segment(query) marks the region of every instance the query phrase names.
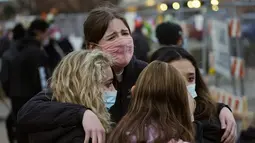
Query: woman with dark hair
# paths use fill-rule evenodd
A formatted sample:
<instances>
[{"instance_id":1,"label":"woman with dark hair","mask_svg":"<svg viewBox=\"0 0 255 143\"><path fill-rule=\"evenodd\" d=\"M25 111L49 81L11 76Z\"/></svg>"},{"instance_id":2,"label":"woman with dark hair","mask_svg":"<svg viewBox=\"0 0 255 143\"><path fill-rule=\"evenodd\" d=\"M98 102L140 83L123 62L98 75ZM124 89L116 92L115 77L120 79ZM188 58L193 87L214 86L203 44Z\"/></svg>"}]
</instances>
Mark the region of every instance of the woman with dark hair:
<instances>
[{"instance_id":1,"label":"woman with dark hair","mask_svg":"<svg viewBox=\"0 0 255 143\"><path fill-rule=\"evenodd\" d=\"M152 61L155 60L166 62L178 69L178 70L183 76L185 78L186 84L190 93L195 100L196 104L195 114L194 112L195 123L199 124L203 124L204 128L203 134L204 136L208 135L210 136L204 137L205 142L218 142L223 141L227 143L232 143L235 141L236 131L236 124L233 115L228 118L225 117L224 112L229 112L230 108L225 105L220 103L216 104L210 97L210 93L204 81L197 65L196 61L193 56L188 53L185 49L179 47L173 46L170 46L159 49L162 54L153 57ZM205 132L209 130L211 132ZM224 134L222 137L222 132ZM202 129L197 129L200 130ZM224 132L225 129L225 134Z\"/></svg>"},{"instance_id":2,"label":"woman with dark hair","mask_svg":"<svg viewBox=\"0 0 255 143\"><path fill-rule=\"evenodd\" d=\"M109 143L142 143L140 142L153 143L157 142L160 143L166 143L174 139L178 140L180 139L191 143L195 143L194 138L194 134L192 124L192 114L194 107L190 110L189 104L194 104L191 102L189 103L189 97L186 85L184 80L181 74L172 66L164 62L154 61L145 68L140 75L137 80L136 84L132 90L132 97L129 109L126 115L122 119L117 126L112 132L108 140Z\"/></svg>"}]
</instances>

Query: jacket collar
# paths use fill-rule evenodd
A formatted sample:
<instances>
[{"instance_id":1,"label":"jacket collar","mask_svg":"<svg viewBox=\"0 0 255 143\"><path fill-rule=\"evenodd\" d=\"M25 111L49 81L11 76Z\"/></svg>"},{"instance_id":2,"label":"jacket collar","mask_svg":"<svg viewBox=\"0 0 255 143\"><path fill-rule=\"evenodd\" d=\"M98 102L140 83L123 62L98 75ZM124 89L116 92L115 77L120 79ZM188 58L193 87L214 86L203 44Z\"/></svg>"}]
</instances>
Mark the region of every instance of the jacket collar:
<instances>
[{"instance_id":1,"label":"jacket collar","mask_svg":"<svg viewBox=\"0 0 255 143\"><path fill-rule=\"evenodd\" d=\"M132 80L127 80L130 79L134 79L135 74L134 73L135 63L136 59L135 56L133 56L129 63L124 69L123 76L123 80L121 81L124 81L126 83L132 82Z\"/></svg>"}]
</instances>

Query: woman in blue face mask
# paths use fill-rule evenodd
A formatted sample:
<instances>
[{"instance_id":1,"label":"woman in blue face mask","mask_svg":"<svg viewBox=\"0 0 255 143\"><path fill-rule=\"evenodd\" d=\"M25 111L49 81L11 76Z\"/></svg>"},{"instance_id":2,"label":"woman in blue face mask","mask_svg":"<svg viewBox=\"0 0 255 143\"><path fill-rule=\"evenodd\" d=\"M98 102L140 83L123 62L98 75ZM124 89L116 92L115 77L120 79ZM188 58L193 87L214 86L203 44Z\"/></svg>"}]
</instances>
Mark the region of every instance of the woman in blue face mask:
<instances>
[{"instance_id":1,"label":"woman in blue face mask","mask_svg":"<svg viewBox=\"0 0 255 143\"><path fill-rule=\"evenodd\" d=\"M90 109L94 113L95 113L102 124L106 132L110 132L111 128L110 114L109 114L108 110L115 102L116 97L117 93L113 84L115 80L113 72L111 68L112 62L111 58L106 54L98 50L84 50L72 52L65 57L61 61L54 71L50 82L50 86L53 94L52 99L59 102L66 103L70 103L80 105ZM32 134L30 132L30 139L35 142L60 142L64 140L68 142L72 142L78 140L77 142L84 142L84 135L86 136L81 124L77 124L77 126L71 128L69 127L62 126L61 129L57 128L45 132L40 135L40 133ZM73 115L78 117L78 113ZM57 114L55 118L60 118ZM53 141L51 137L56 139ZM65 120L68 122L68 119Z\"/></svg>"},{"instance_id":2,"label":"woman in blue face mask","mask_svg":"<svg viewBox=\"0 0 255 143\"><path fill-rule=\"evenodd\" d=\"M163 54L159 55L153 60L157 60L169 63L177 69L181 73L185 80L188 92L192 96L196 106L194 114L194 119L196 124L203 125L203 128L197 127L197 139L196 143L202 142L201 139L202 139L207 143L221 142L228 143L234 143L236 135L236 125L235 120L233 116L230 111L229 107L223 104L214 102L210 97L210 94L207 86L203 80L202 76L197 65L196 61L192 55L182 48L178 47L168 47L164 48L161 48ZM201 136L200 140L198 136Z\"/></svg>"},{"instance_id":3,"label":"woman in blue face mask","mask_svg":"<svg viewBox=\"0 0 255 143\"><path fill-rule=\"evenodd\" d=\"M87 50L81 51L73 52L65 57L56 68L52 75L51 84L51 88L53 91L53 98L60 102L66 102L70 103L79 104L91 109L99 118L107 132L111 127L110 119L110 115L107 111L114 105L116 98L117 92L113 84L114 80L113 71L110 66L112 65L112 61L110 57L106 54L98 50L92 50L94 51Z\"/></svg>"}]
</instances>

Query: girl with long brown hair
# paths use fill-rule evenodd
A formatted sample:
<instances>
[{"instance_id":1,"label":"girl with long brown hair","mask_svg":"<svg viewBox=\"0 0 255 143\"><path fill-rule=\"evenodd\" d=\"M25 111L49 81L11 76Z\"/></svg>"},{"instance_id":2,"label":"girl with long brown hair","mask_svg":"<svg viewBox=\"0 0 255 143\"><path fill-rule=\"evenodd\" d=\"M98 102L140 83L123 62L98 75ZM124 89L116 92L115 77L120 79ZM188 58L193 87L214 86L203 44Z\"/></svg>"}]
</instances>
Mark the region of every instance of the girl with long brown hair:
<instances>
[{"instance_id":1,"label":"girl with long brown hair","mask_svg":"<svg viewBox=\"0 0 255 143\"><path fill-rule=\"evenodd\" d=\"M155 61L150 64L143 70L138 79L133 89L133 93L130 106L128 112L122 119L114 130L112 131L108 141L110 143L137 143L141 142L154 143L166 143L173 139L177 140L181 139L185 141L194 142L194 136L192 124L192 114L190 110L189 103L189 97L186 85L184 80L180 73L176 69L170 65L163 62Z\"/></svg>"}]
</instances>

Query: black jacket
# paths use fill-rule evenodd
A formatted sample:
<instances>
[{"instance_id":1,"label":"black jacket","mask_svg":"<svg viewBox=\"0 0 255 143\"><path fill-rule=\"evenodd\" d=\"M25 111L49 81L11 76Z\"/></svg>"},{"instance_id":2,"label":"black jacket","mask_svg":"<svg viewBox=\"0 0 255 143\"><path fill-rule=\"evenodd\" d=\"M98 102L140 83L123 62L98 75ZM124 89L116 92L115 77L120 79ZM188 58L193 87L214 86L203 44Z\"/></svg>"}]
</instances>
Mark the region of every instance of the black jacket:
<instances>
[{"instance_id":1,"label":"black jacket","mask_svg":"<svg viewBox=\"0 0 255 143\"><path fill-rule=\"evenodd\" d=\"M22 107L19 112L17 120L18 124L18 128L24 133L26 133L30 140L44 138L42 139L50 141L52 137L51 132L56 131L58 136L67 136L66 131L62 131L66 129L61 127L66 127L81 126L83 115L86 109L84 106L74 104L62 103L51 101L52 93L48 90L42 92L35 96ZM118 92L115 105L109 110L112 115L112 119L117 122L124 116L127 111L128 105L130 101L131 94L130 90L135 83L141 71L146 67L146 63L138 60L134 57L131 61L129 65L125 69L123 75L123 81L117 85ZM32 133L44 132L47 131L49 132L38 136L31 136Z\"/></svg>"},{"instance_id":2,"label":"black jacket","mask_svg":"<svg viewBox=\"0 0 255 143\"><path fill-rule=\"evenodd\" d=\"M10 90L9 92L10 96L16 96L30 98L42 90L40 73L39 72L39 68L43 68L44 70L44 74L47 75L47 57L46 53L42 50L41 51L41 46L40 42L37 41L32 38L25 38L17 45L17 49L19 52L17 56L15 57L10 66L9 76L10 84ZM44 78L47 79L47 77Z\"/></svg>"},{"instance_id":3,"label":"black jacket","mask_svg":"<svg viewBox=\"0 0 255 143\"><path fill-rule=\"evenodd\" d=\"M18 126L23 132L28 133L32 133L56 129L60 127L70 127L78 125L80 125L82 122L83 115L86 109L85 107L77 104L62 103L58 102L52 100L52 92L49 90L44 90L32 98L22 107L18 113L18 119L17 117Z\"/></svg>"},{"instance_id":4,"label":"black jacket","mask_svg":"<svg viewBox=\"0 0 255 143\"><path fill-rule=\"evenodd\" d=\"M201 121L197 121L193 122L194 126L195 126L196 136L196 143L221 143L221 138L225 130L223 130L221 129L221 125L219 121L215 119L216 120L211 121L205 120Z\"/></svg>"},{"instance_id":5,"label":"black jacket","mask_svg":"<svg viewBox=\"0 0 255 143\"><path fill-rule=\"evenodd\" d=\"M9 49L11 42L8 37L1 37L0 40L0 57L2 57L2 56L7 49Z\"/></svg>"},{"instance_id":6,"label":"black jacket","mask_svg":"<svg viewBox=\"0 0 255 143\"><path fill-rule=\"evenodd\" d=\"M85 135L85 133L82 127L83 126L77 126L63 127L61 126L53 130L40 132L34 133L28 135L29 141L29 143L84 143Z\"/></svg>"},{"instance_id":7,"label":"black jacket","mask_svg":"<svg viewBox=\"0 0 255 143\"><path fill-rule=\"evenodd\" d=\"M52 98L52 92L49 90L44 90L35 96L22 107L19 112L17 120L18 124L17 128L22 132L22 140L29 140L29 143L72 143L83 143L84 141L85 134L82 127L82 121L83 115L86 109L84 106L78 105L76 104L62 103L51 100ZM28 113L28 115L25 114Z\"/></svg>"},{"instance_id":8,"label":"black jacket","mask_svg":"<svg viewBox=\"0 0 255 143\"><path fill-rule=\"evenodd\" d=\"M251 127L246 130L241 132L239 140L239 143L255 143L255 127Z\"/></svg>"},{"instance_id":9,"label":"black jacket","mask_svg":"<svg viewBox=\"0 0 255 143\"><path fill-rule=\"evenodd\" d=\"M131 90L132 86L134 86L137 79L139 75L142 71L147 65L148 64L144 62L136 59L137 58L133 57L129 65L124 69L122 82L118 83L117 84L117 90L118 92L115 104L114 105L110 110L110 112L112 116L112 121L116 122L116 123L120 121L121 119L126 113L128 109L129 104L131 97Z\"/></svg>"},{"instance_id":10,"label":"black jacket","mask_svg":"<svg viewBox=\"0 0 255 143\"><path fill-rule=\"evenodd\" d=\"M52 39L50 40L49 44L44 47L45 50L47 54L49 59L49 63L50 73L52 74L54 70L57 65L61 60L62 58L60 54L59 52L58 54L57 48L63 52L64 56L68 54L73 51L73 47L72 46L68 40L69 39L65 38L60 41L56 41Z\"/></svg>"},{"instance_id":11,"label":"black jacket","mask_svg":"<svg viewBox=\"0 0 255 143\"><path fill-rule=\"evenodd\" d=\"M3 90L4 90L6 95L9 96L11 95L9 95L10 89L10 81L11 65L12 63L18 55L19 53L18 49L17 48L18 43L19 45L19 41L13 41L9 43L11 44L10 45L9 49L8 49L3 53L2 58L2 65L0 75L0 79L2 84Z\"/></svg>"}]
</instances>

